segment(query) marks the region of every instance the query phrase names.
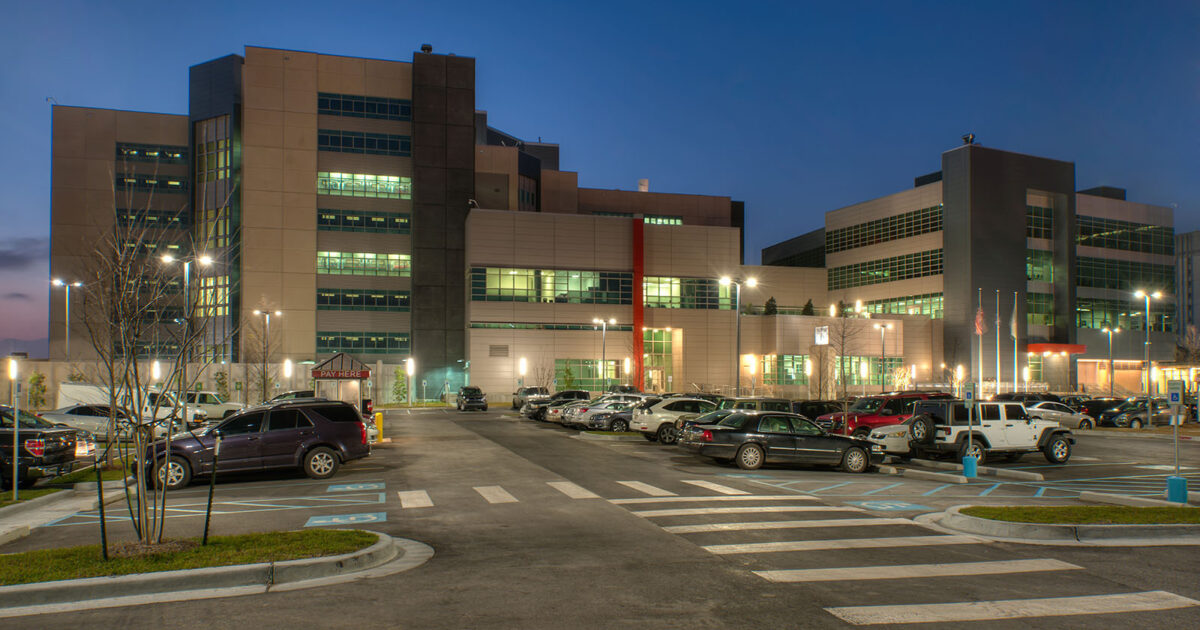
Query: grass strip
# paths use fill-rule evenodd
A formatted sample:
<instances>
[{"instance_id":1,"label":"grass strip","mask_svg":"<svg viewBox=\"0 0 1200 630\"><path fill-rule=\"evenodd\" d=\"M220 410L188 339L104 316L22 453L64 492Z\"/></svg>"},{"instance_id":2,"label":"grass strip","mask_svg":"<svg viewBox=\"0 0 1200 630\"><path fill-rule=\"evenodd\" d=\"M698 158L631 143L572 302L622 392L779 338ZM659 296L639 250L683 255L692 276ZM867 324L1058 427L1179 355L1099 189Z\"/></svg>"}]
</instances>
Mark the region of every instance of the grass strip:
<instances>
[{"instance_id":1,"label":"grass strip","mask_svg":"<svg viewBox=\"0 0 1200 630\"><path fill-rule=\"evenodd\" d=\"M57 485L69 485L84 482L94 482L96 479L95 469L92 465L87 467L49 480L47 483ZM101 477L105 481L113 481L125 479L128 474L128 472L119 466L114 468L108 468L102 469Z\"/></svg>"},{"instance_id":2,"label":"grass strip","mask_svg":"<svg viewBox=\"0 0 1200 630\"><path fill-rule=\"evenodd\" d=\"M17 503L20 503L53 493L61 491L63 488L36 488L34 489L22 489L18 491L19 499ZM11 486L0 490L0 507L13 505L12 497Z\"/></svg>"},{"instance_id":3,"label":"grass strip","mask_svg":"<svg viewBox=\"0 0 1200 630\"><path fill-rule=\"evenodd\" d=\"M359 550L377 542L378 536L359 530L314 530L276 532L210 537L208 546L198 546L199 538L189 539L197 545L180 551L123 557L112 557L107 562L102 559L99 545L39 550L0 556L0 585L8 585L96 577L280 561L344 554Z\"/></svg>"},{"instance_id":4,"label":"grass strip","mask_svg":"<svg viewBox=\"0 0 1200 630\"><path fill-rule=\"evenodd\" d=\"M1183 507L1082 506L973 506L959 511L964 515L993 520L1026 523L1057 524L1200 524L1200 510Z\"/></svg>"}]
</instances>

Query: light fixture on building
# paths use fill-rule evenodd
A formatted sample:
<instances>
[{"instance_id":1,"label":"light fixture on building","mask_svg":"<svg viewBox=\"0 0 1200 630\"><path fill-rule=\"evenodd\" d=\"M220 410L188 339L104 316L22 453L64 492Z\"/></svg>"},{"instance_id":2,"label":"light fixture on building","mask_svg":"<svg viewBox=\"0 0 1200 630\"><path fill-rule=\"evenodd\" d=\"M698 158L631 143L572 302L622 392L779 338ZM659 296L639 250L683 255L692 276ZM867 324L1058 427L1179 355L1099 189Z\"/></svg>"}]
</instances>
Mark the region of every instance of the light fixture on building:
<instances>
[{"instance_id":1,"label":"light fixture on building","mask_svg":"<svg viewBox=\"0 0 1200 630\"><path fill-rule=\"evenodd\" d=\"M623 372L626 376L630 375L632 366L630 357L625 357L623 363Z\"/></svg>"},{"instance_id":2,"label":"light fixture on building","mask_svg":"<svg viewBox=\"0 0 1200 630\"><path fill-rule=\"evenodd\" d=\"M518 363L518 372L520 377L524 378L527 372L527 361L525 357L520 357Z\"/></svg>"},{"instance_id":3,"label":"light fixture on building","mask_svg":"<svg viewBox=\"0 0 1200 630\"><path fill-rule=\"evenodd\" d=\"M293 374L293 362L289 359L285 359L283 365L283 377L290 379Z\"/></svg>"}]
</instances>

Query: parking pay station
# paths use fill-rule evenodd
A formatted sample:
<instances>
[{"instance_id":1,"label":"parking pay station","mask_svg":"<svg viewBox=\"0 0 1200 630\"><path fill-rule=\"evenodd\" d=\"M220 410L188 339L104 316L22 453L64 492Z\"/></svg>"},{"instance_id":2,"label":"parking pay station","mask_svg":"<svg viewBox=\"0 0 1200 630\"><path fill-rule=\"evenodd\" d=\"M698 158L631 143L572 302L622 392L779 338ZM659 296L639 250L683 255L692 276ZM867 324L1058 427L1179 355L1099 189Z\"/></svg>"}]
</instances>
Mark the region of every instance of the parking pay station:
<instances>
[{"instance_id":1,"label":"parking pay station","mask_svg":"<svg viewBox=\"0 0 1200 630\"><path fill-rule=\"evenodd\" d=\"M1168 384L1168 401L1171 411L1171 423L1173 430L1174 454L1174 475L1167 478L1167 500L1186 504L1188 499L1187 480L1180 475L1179 454L1179 428L1187 413L1184 395L1184 382L1180 380L1170 380Z\"/></svg>"}]
</instances>

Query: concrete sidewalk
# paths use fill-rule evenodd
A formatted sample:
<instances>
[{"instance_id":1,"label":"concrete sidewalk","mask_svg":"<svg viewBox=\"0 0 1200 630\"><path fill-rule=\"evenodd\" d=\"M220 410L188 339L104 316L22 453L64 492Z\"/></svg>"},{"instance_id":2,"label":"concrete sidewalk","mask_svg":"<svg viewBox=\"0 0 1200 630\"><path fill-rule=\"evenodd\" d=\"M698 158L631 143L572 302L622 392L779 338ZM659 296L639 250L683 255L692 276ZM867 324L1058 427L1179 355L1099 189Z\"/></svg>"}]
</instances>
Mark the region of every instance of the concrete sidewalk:
<instances>
[{"instance_id":1,"label":"concrete sidewalk","mask_svg":"<svg viewBox=\"0 0 1200 630\"><path fill-rule=\"evenodd\" d=\"M79 484L83 486L90 486L85 489L73 490L68 489L36 499L24 504L20 503L0 509L0 545L28 536L32 530L82 511L94 510L100 505L94 484ZM104 483L104 503L109 504L124 497L124 481L110 481Z\"/></svg>"}]
</instances>

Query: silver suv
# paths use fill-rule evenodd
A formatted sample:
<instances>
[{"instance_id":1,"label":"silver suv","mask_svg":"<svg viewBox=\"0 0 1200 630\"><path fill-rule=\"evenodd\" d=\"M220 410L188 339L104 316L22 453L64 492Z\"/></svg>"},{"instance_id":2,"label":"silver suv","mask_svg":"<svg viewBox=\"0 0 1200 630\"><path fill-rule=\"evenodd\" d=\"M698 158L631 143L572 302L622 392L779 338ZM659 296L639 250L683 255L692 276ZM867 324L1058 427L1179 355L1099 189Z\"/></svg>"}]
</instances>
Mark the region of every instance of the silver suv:
<instances>
[{"instance_id":1,"label":"silver suv","mask_svg":"<svg viewBox=\"0 0 1200 630\"><path fill-rule=\"evenodd\" d=\"M544 387L530 386L532 387L521 387L513 394L512 405L512 409L520 409L527 403L532 402L549 400L550 395L548 389Z\"/></svg>"},{"instance_id":2,"label":"silver suv","mask_svg":"<svg viewBox=\"0 0 1200 630\"><path fill-rule=\"evenodd\" d=\"M1020 402L976 402L971 405L971 416L968 418L968 404L961 400L926 400L914 405L912 418L907 422L913 451L956 454L960 457L974 455L979 465L992 456L1004 456L1007 461L1016 461L1025 454L1040 451L1049 463L1062 464L1068 462L1075 439L1072 433L1055 422L1030 417Z\"/></svg>"}]
</instances>

